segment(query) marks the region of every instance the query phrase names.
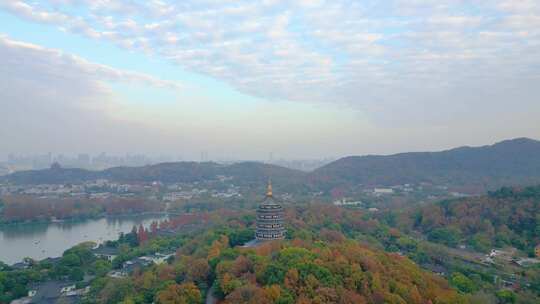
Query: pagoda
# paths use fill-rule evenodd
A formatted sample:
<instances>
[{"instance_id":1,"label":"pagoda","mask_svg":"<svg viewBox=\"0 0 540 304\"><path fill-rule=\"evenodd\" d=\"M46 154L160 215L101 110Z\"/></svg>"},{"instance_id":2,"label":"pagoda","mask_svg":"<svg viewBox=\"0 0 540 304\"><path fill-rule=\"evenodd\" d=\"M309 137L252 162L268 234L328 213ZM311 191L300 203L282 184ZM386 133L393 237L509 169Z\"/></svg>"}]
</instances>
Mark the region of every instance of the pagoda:
<instances>
[{"instance_id":1,"label":"pagoda","mask_svg":"<svg viewBox=\"0 0 540 304\"><path fill-rule=\"evenodd\" d=\"M257 219L255 238L259 241L277 240L284 239L285 235L284 220L284 214L282 206L274 199L273 195L271 182L269 180L266 196L263 202L258 206L256 221Z\"/></svg>"}]
</instances>

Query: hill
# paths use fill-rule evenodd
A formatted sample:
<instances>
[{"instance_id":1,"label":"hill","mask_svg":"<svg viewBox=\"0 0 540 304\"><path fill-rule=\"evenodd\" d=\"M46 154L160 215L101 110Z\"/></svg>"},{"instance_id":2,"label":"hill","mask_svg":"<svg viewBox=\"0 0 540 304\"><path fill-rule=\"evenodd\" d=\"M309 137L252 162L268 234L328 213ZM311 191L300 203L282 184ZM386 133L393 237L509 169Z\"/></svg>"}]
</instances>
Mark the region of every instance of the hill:
<instances>
[{"instance_id":1,"label":"hill","mask_svg":"<svg viewBox=\"0 0 540 304\"><path fill-rule=\"evenodd\" d=\"M435 303L442 304L467 303L466 296L460 294L443 278L422 270L408 258L395 253L388 253L347 237L337 230L320 229L320 226L340 228L326 218L338 218L343 224L350 220L356 223L364 222L358 217L358 211L350 212L335 206L322 205L305 208L297 207L289 211L297 213L296 220L289 230L291 238L283 241L266 242L254 247L239 246L252 238L255 223L253 213L245 210L237 212L221 210L199 215L211 219L199 229L191 230L180 229L177 234L161 236L157 233L140 229L121 236L118 241L107 242L107 246L121 248L120 254L111 262L93 256L90 244L82 244L65 251L61 258L32 263L27 269L22 270L0 265L0 303L6 303L26 295L30 287L62 277L68 277L84 287L85 274L92 274L89 293L80 302L91 304L128 303L202 303L206 295L211 303L247 304L252 303L263 304L324 303L359 304L384 303ZM159 265L141 264L139 256L149 257L158 252L175 253L166 262ZM113 269L127 273L121 278L106 275ZM173 219L159 225L170 227L182 219ZM350 226L348 231L361 234L360 226ZM125 267L127 261L139 261L136 266Z\"/></svg>"},{"instance_id":2,"label":"hill","mask_svg":"<svg viewBox=\"0 0 540 304\"><path fill-rule=\"evenodd\" d=\"M48 169L40 170L21 171L2 177L6 181L18 184L46 184L75 183L98 179L105 179L118 182L148 182L157 181L169 183L180 182L193 182L217 179L219 175L231 177L238 183L264 183L270 177L278 183L287 184L294 184L303 180L306 174L300 171L277 166L254 162L246 162L224 165L212 162L176 162L172 163L164 163L140 167L117 167L99 171L92 171L81 169L77 169L53 167Z\"/></svg>"},{"instance_id":3,"label":"hill","mask_svg":"<svg viewBox=\"0 0 540 304\"><path fill-rule=\"evenodd\" d=\"M521 188L502 188L483 196L441 201L435 204L428 205L406 212L407 216L398 217L398 226L402 231L413 230L418 231L426 235L430 241L441 243L453 247L459 244L467 244L480 251L487 251L494 247L501 247L512 246L525 251L534 256L534 247L540 243L540 186Z\"/></svg>"},{"instance_id":4,"label":"hill","mask_svg":"<svg viewBox=\"0 0 540 304\"><path fill-rule=\"evenodd\" d=\"M98 171L58 168L17 172L0 178L16 184L38 184L73 183L101 178L119 182L192 182L214 180L220 175L232 177L235 183L246 185L259 184L271 177L276 183L289 188L313 186L317 189L328 190L336 186L358 185L371 186L390 186L399 184L424 182L461 188L475 189L477 193L507 185L526 185L540 183L540 141L524 138L519 138L481 147L462 147L440 152L413 152L385 156L375 155L345 157L308 173L302 171L256 162L244 162L227 165L210 162L174 162L138 167L119 167Z\"/></svg>"},{"instance_id":5,"label":"hill","mask_svg":"<svg viewBox=\"0 0 540 304\"><path fill-rule=\"evenodd\" d=\"M390 254L364 246L352 240L344 240L333 242L320 241L316 243L295 240L290 244L266 244L252 251L245 251L238 254L233 252L218 257L216 262L217 294L225 299L224 303L386 303L466 303L465 299L449 286L445 280L423 271L408 259L395 254Z\"/></svg>"},{"instance_id":6,"label":"hill","mask_svg":"<svg viewBox=\"0 0 540 304\"><path fill-rule=\"evenodd\" d=\"M0 181L6 181L18 184L49 184L72 183L76 183L89 180L94 180L100 177L99 172L91 171L83 169L73 168L49 168L51 169L20 171L2 177L0 177Z\"/></svg>"},{"instance_id":7,"label":"hill","mask_svg":"<svg viewBox=\"0 0 540 304\"><path fill-rule=\"evenodd\" d=\"M389 186L398 184L428 182L441 185L466 186L471 186L483 189L493 189L506 185L532 184L540 182L540 141L524 138L518 138L497 143L493 145L478 147L462 147L439 152L416 152L382 156L375 155L346 157L333 162L312 172L309 177L315 184L331 186L341 184L359 184L377 186Z\"/></svg>"}]
</instances>

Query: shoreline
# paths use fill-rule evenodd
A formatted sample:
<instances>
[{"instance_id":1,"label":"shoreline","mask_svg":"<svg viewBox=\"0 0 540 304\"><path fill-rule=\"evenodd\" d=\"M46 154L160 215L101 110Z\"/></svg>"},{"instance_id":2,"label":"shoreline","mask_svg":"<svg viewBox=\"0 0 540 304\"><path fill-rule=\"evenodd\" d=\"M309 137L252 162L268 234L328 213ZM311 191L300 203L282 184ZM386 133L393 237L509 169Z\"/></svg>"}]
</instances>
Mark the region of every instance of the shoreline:
<instances>
[{"instance_id":1,"label":"shoreline","mask_svg":"<svg viewBox=\"0 0 540 304\"><path fill-rule=\"evenodd\" d=\"M4 222L0 222L0 228L6 227L10 227L20 225L48 224L65 223L72 223L79 222L87 220L97 220L105 218L109 218L112 219L117 218L137 216L156 215L168 215L175 214L174 212L162 211L157 211L153 212L129 213L117 214L113 215L107 214L99 214L94 216L74 217L58 220L48 219L32 220L22 221Z\"/></svg>"},{"instance_id":2,"label":"shoreline","mask_svg":"<svg viewBox=\"0 0 540 304\"><path fill-rule=\"evenodd\" d=\"M92 218L76 219L71 219L61 222L67 224L72 223L74 224L79 223L83 224L88 221L90 224L105 219L120 220L124 219L127 221L144 221L146 227L154 220L158 222L168 219L171 213L165 212L145 212L143 213L115 215L100 216ZM8 225L0 226L0 234L6 232L10 228L19 227L23 229L33 225L37 225L41 227L40 229L49 229L49 227L57 227L53 229L65 229L60 225L53 225L57 223L50 221L42 221L38 222L34 221L33 222L17 223L18 224L11 223ZM80 238L80 242L72 244L64 249L68 249L82 242L89 241L99 243L110 240L117 240L119 236L116 231L109 236L103 236L103 239L93 238L86 239ZM29 255L33 260L40 261L51 258L61 257L61 252L51 251L47 249L46 255L36 254ZM8 254L5 261L0 258L0 262L10 266L23 262L24 255L19 256L19 259L10 259ZM130 227L123 232L126 233L132 228ZM81 232L81 237L85 232ZM32 239L32 243L36 240Z\"/></svg>"}]
</instances>

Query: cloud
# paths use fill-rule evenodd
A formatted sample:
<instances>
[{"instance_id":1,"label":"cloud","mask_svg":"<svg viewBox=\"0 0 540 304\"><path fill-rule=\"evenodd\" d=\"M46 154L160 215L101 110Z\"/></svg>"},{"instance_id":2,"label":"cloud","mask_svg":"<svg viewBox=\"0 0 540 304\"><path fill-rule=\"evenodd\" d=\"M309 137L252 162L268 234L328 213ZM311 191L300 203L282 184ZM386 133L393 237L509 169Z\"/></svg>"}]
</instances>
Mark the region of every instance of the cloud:
<instances>
[{"instance_id":1,"label":"cloud","mask_svg":"<svg viewBox=\"0 0 540 304\"><path fill-rule=\"evenodd\" d=\"M225 157L229 156L251 158L265 155L277 146L289 146L295 143L302 143L295 150L297 154L312 155L320 134L337 139L344 136L340 130L331 127L338 117L341 123L364 125L349 113L343 114L333 109L316 110L309 107L298 107L296 103L287 103L279 106L250 104L233 108L227 105L202 98L184 90L176 84L161 80L148 75L118 69L95 63L61 51L0 36L0 57L3 63L0 67L0 108L2 112L0 134L1 141L0 154L15 153L99 153L103 151L116 154L131 153L161 153L181 155L189 159L197 159L200 150L209 151L213 156ZM136 93L146 86L173 88L175 93L169 102L154 103L155 96L137 96L133 99L119 94L111 89L111 82L131 85ZM260 121L274 121L274 123L260 125ZM246 129L246 124L259 127Z\"/></svg>"},{"instance_id":2,"label":"cloud","mask_svg":"<svg viewBox=\"0 0 540 304\"><path fill-rule=\"evenodd\" d=\"M82 58L53 49L49 49L38 45L12 40L5 36L0 36L0 57L2 61L0 68L0 107L2 111L2 126L0 133L3 142L1 152L15 151L76 151L88 151L113 150L123 145L121 152L130 148L136 151L141 137L147 137L150 145L156 140L158 132L153 127L125 119L121 120L114 116L119 107L116 94L111 88L110 83L132 84L142 87L148 86L179 91L184 87L176 83L159 79L149 75L117 69L104 65L90 62Z\"/></svg>"},{"instance_id":3,"label":"cloud","mask_svg":"<svg viewBox=\"0 0 540 304\"><path fill-rule=\"evenodd\" d=\"M5 59L14 64L17 62L30 62L38 57L38 61L49 64L50 75L58 75L62 74L66 75L75 74L79 77L83 77L87 79L92 79L96 86L100 81L105 80L126 83L135 83L153 86L163 88L176 89L181 90L184 86L176 82L159 79L150 75L142 73L118 69L105 65L90 62L83 58L73 55L65 53L59 50L45 48L41 46L24 42L12 40L4 36L0 36L0 45L6 53Z\"/></svg>"},{"instance_id":4,"label":"cloud","mask_svg":"<svg viewBox=\"0 0 540 304\"><path fill-rule=\"evenodd\" d=\"M205 75L228 84L241 92L269 100L283 100L304 103L344 104L363 111L379 125L398 127L406 123L420 128L426 125L446 126L460 123L460 119L476 120L483 113L483 121L502 113L502 109L529 109L529 114L540 114L537 105L540 93L534 84L538 79L537 68L540 64L540 9L538 1L485 0L473 1L439 0L341 1L251 1L246 0L230 1L204 0L200 1L127 1L54 0L34 2L0 0L0 8L28 21L52 24L65 30L94 39L110 42L131 51L147 53L167 59L184 70ZM100 74L103 79L145 83L153 86L174 87L178 86L149 76L117 70L74 60L78 73ZM92 79L91 83L98 91L100 82Z\"/></svg>"},{"instance_id":5,"label":"cloud","mask_svg":"<svg viewBox=\"0 0 540 304\"><path fill-rule=\"evenodd\" d=\"M5 0L0 2L1 6L8 11L22 17L30 20L44 23L59 24L65 23L71 19L69 16L60 13L43 11L39 11L35 10L32 6L22 1L13 1Z\"/></svg>"}]
</instances>

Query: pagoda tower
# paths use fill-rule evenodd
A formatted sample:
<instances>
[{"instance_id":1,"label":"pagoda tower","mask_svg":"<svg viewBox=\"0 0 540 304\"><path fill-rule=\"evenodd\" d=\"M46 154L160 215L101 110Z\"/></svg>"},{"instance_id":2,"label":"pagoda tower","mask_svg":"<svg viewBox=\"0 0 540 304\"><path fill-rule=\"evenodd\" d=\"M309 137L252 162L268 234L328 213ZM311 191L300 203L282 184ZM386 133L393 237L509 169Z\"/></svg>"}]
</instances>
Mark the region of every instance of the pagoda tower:
<instances>
[{"instance_id":1,"label":"pagoda tower","mask_svg":"<svg viewBox=\"0 0 540 304\"><path fill-rule=\"evenodd\" d=\"M273 195L271 182L269 180L266 196L263 202L259 206L257 210L255 238L259 241L275 240L284 239L285 235L284 220L284 214L282 206L274 199Z\"/></svg>"}]
</instances>

